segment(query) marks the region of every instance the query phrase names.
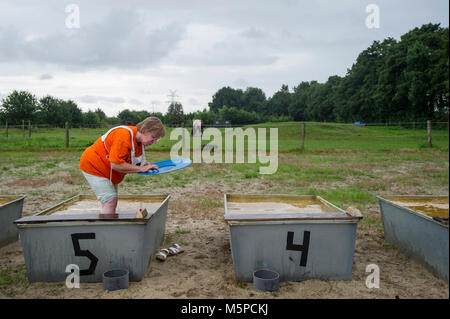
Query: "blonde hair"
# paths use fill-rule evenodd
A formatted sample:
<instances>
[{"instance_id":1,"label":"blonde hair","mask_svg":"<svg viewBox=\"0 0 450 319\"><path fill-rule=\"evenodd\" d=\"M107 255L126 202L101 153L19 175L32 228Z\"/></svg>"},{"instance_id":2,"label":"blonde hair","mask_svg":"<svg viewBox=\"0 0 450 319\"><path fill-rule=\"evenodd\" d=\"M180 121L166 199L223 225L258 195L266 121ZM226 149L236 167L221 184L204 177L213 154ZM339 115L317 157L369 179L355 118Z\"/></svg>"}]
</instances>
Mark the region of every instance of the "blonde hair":
<instances>
[{"instance_id":1,"label":"blonde hair","mask_svg":"<svg viewBox=\"0 0 450 319\"><path fill-rule=\"evenodd\" d=\"M156 138L161 138L165 136L165 128L163 124L159 118L153 117L148 117L136 125L137 128L139 132L144 134L146 133L150 133L154 134Z\"/></svg>"}]
</instances>

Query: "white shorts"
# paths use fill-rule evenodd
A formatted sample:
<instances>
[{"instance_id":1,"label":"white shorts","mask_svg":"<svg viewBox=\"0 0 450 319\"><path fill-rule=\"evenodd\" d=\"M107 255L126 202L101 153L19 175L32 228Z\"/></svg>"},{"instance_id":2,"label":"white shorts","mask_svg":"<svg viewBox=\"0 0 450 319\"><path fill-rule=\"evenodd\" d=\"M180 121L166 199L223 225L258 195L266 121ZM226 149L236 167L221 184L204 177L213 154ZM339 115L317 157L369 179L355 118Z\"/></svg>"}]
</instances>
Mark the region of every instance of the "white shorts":
<instances>
[{"instance_id":1,"label":"white shorts","mask_svg":"<svg viewBox=\"0 0 450 319\"><path fill-rule=\"evenodd\" d=\"M104 203L114 198L118 198L118 184L113 184L109 179L102 177L95 176L82 171L82 172L85 177L91 188L94 192L97 198L103 203Z\"/></svg>"}]
</instances>

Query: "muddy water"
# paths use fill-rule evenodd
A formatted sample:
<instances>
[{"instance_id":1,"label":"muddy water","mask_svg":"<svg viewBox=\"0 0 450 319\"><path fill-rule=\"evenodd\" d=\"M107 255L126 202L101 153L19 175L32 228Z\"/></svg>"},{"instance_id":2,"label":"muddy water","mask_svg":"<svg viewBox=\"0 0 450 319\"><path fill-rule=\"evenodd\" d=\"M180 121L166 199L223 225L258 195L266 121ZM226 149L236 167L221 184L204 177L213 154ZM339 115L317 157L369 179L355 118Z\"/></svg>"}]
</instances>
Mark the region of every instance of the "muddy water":
<instances>
[{"instance_id":1,"label":"muddy water","mask_svg":"<svg viewBox=\"0 0 450 319\"><path fill-rule=\"evenodd\" d=\"M59 209L55 211L50 212L49 214L56 215L62 215L85 214L101 214L101 203L97 200L83 200L81 201L75 202L67 206L65 205ZM135 213L142 209L146 209L150 213L154 211L161 205L162 201L146 201L126 200L119 200L118 205L115 213Z\"/></svg>"},{"instance_id":2,"label":"muddy water","mask_svg":"<svg viewBox=\"0 0 450 319\"><path fill-rule=\"evenodd\" d=\"M228 210L231 214L235 213L256 214L275 214L279 213L288 214L315 214L338 213L338 211L332 207L328 206L317 200L288 201L286 200L262 201L240 200L229 202L227 202L228 206Z\"/></svg>"},{"instance_id":3,"label":"muddy water","mask_svg":"<svg viewBox=\"0 0 450 319\"><path fill-rule=\"evenodd\" d=\"M4 196L0 196L0 206L14 201L20 198L20 196L14 197L13 196L9 197Z\"/></svg>"},{"instance_id":4,"label":"muddy water","mask_svg":"<svg viewBox=\"0 0 450 319\"><path fill-rule=\"evenodd\" d=\"M425 214L430 217L449 217L449 203L448 199L437 199L429 198L427 199L411 199L400 201L402 200L393 200L391 201L401 206L406 207L415 211Z\"/></svg>"}]
</instances>

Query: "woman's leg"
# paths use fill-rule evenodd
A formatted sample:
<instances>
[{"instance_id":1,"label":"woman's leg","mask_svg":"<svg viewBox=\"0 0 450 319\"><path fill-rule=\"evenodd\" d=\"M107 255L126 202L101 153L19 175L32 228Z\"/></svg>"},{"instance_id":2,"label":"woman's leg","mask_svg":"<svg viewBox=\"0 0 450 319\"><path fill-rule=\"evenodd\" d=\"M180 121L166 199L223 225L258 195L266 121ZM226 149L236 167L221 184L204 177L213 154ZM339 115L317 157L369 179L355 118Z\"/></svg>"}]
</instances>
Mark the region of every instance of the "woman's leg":
<instances>
[{"instance_id":1,"label":"woman's leg","mask_svg":"<svg viewBox=\"0 0 450 319\"><path fill-rule=\"evenodd\" d=\"M113 198L104 203L102 203L102 214L115 214L118 201L118 198L116 197Z\"/></svg>"},{"instance_id":2,"label":"woman's leg","mask_svg":"<svg viewBox=\"0 0 450 319\"><path fill-rule=\"evenodd\" d=\"M110 180L106 178L96 176L83 172L83 174L88 182L91 188L94 192L97 198L101 201L102 205L102 209L101 214L115 214L117 206L118 200L118 184L112 184Z\"/></svg>"}]
</instances>

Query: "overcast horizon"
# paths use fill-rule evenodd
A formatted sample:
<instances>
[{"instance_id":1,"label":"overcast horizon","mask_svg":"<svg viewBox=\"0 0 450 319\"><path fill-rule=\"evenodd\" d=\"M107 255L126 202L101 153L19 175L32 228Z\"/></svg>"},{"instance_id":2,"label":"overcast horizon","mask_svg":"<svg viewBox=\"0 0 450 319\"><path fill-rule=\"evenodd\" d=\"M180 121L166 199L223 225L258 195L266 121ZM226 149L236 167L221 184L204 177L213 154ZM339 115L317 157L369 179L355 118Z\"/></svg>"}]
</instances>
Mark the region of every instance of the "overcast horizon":
<instances>
[{"instance_id":1,"label":"overcast horizon","mask_svg":"<svg viewBox=\"0 0 450 319\"><path fill-rule=\"evenodd\" d=\"M176 90L176 100L182 103L184 112L188 113L206 108L217 90L225 86L243 89L250 87L260 87L269 98L285 84L291 89L301 82L315 80L323 83L332 75L344 76L359 54L376 40L381 41L390 36L399 41L400 36L415 28L428 23L440 23L443 28L449 25L448 0L416 1L307 1L229 1L225 2L199 1L121 1L117 0L43 1L20 0L0 2L0 100L14 90L27 90L40 98L47 95L75 101L84 112L99 107L109 116L115 116L124 109L155 111L163 113L167 111L170 91ZM374 12L365 12L369 4L375 4L379 10L379 28L369 28L365 20ZM79 10L79 27L73 25L76 21L75 10Z\"/></svg>"}]
</instances>

